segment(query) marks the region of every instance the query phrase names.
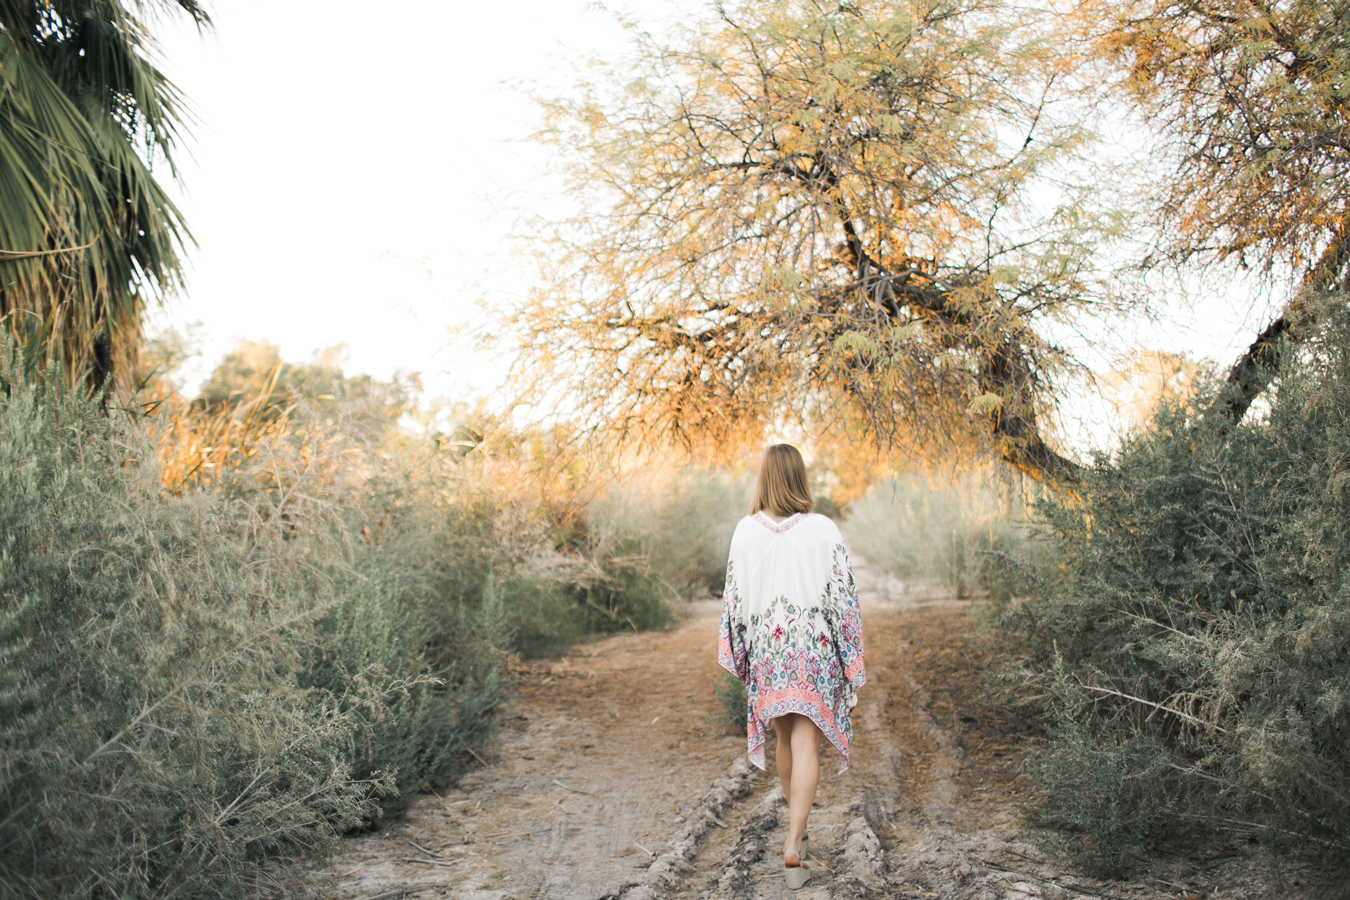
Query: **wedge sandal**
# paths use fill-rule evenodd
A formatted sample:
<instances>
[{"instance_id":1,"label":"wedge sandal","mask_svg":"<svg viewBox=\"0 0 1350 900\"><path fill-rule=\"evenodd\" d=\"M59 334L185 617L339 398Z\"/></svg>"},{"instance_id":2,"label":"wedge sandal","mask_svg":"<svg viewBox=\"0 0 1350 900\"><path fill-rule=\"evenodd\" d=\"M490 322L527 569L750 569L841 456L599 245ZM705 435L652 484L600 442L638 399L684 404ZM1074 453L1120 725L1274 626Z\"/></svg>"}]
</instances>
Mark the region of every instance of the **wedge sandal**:
<instances>
[{"instance_id":1,"label":"wedge sandal","mask_svg":"<svg viewBox=\"0 0 1350 900\"><path fill-rule=\"evenodd\" d=\"M787 887L793 891L800 890L810 881L812 873L809 867L801 863L801 857L795 854L785 854L785 880ZM799 864L795 866L787 865L786 859L789 855L798 857Z\"/></svg>"}]
</instances>

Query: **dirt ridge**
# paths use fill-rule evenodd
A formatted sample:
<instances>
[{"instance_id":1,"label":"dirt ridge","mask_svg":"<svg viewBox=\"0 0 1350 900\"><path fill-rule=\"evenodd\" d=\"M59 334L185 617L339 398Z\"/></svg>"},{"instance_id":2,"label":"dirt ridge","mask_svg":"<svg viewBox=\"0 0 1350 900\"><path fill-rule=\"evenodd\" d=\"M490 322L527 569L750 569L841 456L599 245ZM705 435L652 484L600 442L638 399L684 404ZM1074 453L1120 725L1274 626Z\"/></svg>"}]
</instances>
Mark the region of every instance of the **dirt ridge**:
<instances>
[{"instance_id":1,"label":"dirt ridge","mask_svg":"<svg viewBox=\"0 0 1350 900\"><path fill-rule=\"evenodd\" d=\"M710 828L718 824L719 815L738 800L750 793L753 771L745 757L737 757L722 777L713 782L700 804L691 812L670 842L667 850L655 858L640 881L603 895L599 900L657 900L680 882L680 868L696 855L701 840ZM776 808L771 794L766 800L774 809L774 823L776 826ZM781 804L781 794L776 800Z\"/></svg>"},{"instance_id":2,"label":"dirt ridge","mask_svg":"<svg viewBox=\"0 0 1350 900\"><path fill-rule=\"evenodd\" d=\"M704 896L723 898L727 900L751 900L758 892L753 870L770 852L771 841L787 808L780 787L770 789L750 813L748 820L738 833L737 843L718 877L716 889Z\"/></svg>"}]
</instances>

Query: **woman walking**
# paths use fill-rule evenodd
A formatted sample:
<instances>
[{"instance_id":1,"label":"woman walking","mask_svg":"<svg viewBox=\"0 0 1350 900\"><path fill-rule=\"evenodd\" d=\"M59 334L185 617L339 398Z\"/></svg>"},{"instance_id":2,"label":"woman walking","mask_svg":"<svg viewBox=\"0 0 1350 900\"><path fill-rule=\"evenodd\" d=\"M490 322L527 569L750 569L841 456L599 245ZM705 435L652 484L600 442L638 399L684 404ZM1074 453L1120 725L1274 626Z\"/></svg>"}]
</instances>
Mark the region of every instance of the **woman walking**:
<instances>
[{"instance_id":1,"label":"woman walking","mask_svg":"<svg viewBox=\"0 0 1350 900\"><path fill-rule=\"evenodd\" d=\"M795 447L780 443L767 449L762 457L750 515L740 521L733 536L726 579L719 636L719 663L746 684L748 699L748 752L751 762L764 769L765 730L771 723L777 737L776 763L784 796L789 806L789 827L783 849L787 886L798 890L810 880L806 826L817 787L820 738L825 736L839 753L841 773L849 766L850 714L865 681L861 620L854 581L841 534L831 519L814 513L803 460Z\"/></svg>"}]
</instances>

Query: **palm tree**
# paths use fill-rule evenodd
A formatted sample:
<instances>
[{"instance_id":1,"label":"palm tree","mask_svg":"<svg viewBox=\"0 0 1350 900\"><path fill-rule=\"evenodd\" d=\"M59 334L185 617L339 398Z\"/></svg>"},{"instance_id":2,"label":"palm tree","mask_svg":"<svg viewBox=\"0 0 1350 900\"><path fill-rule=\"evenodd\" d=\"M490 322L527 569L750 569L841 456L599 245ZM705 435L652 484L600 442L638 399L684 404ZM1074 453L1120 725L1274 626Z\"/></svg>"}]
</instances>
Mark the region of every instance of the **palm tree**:
<instances>
[{"instance_id":1,"label":"palm tree","mask_svg":"<svg viewBox=\"0 0 1350 900\"><path fill-rule=\"evenodd\" d=\"M133 377L145 307L182 284L181 250L192 239L181 214L156 178L156 166L177 178L175 155L189 117L182 94L149 59L155 46L146 21L157 15L187 15L203 30L211 20L197 0L0 0L0 317L29 365L57 362L69 381L100 389L113 374L124 389Z\"/></svg>"}]
</instances>

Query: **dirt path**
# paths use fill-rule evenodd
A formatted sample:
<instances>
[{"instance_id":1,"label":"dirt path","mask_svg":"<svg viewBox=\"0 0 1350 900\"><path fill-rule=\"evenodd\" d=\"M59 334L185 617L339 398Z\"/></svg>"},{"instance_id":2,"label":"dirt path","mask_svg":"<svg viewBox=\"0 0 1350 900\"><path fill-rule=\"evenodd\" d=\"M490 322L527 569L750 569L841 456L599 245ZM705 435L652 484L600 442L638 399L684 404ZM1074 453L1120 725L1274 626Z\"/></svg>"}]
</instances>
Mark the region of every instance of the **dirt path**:
<instances>
[{"instance_id":1,"label":"dirt path","mask_svg":"<svg viewBox=\"0 0 1350 900\"><path fill-rule=\"evenodd\" d=\"M498 744L485 754L487 764L441 796L425 796L385 832L352 839L331 870L337 900L449 897L458 900L688 900L793 897L782 882L780 853L786 812L774 778L745 764L744 737L712 723L717 603L705 602L674 632L609 637L559 661L521 665L519 686ZM795 897L802 899L877 897L979 900L1328 897L1332 883L1296 866L1271 875L1249 835L1226 835L1226 843L1174 854L1159 849L1141 861L1132 882L1099 882L1082 876L1029 841L1022 813L1031 790L1021 773L1027 724L990 712L977 702L982 661L972 643L968 604L948 599L906 603L889 584L860 568L869 679L855 714L854 768L839 776L832 750L823 757L821 788L810 828L816 879Z\"/></svg>"}]
</instances>

